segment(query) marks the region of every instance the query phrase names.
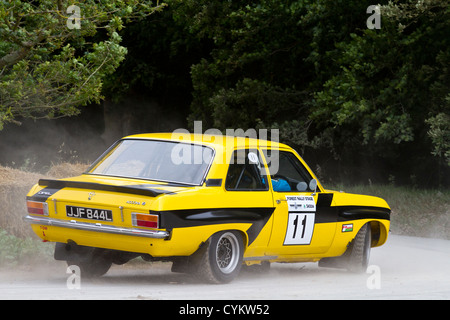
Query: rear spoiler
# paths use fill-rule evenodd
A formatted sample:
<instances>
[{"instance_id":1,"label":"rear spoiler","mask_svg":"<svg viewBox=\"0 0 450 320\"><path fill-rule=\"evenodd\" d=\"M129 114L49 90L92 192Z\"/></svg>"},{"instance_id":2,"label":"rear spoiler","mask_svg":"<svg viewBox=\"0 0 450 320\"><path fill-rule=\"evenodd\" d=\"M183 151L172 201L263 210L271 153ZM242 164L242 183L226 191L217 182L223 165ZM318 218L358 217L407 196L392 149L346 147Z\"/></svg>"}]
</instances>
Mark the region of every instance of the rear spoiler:
<instances>
[{"instance_id":1,"label":"rear spoiler","mask_svg":"<svg viewBox=\"0 0 450 320\"><path fill-rule=\"evenodd\" d=\"M154 197L156 197L162 194L171 194L174 193L166 190L152 189L149 188L144 185L135 185L123 186L109 185L96 183L75 181L56 180L46 179L40 179L38 183L39 186L46 187L50 189L56 189L71 188L91 190L109 191L112 192L124 193L140 195ZM160 185L163 187L166 185Z\"/></svg>"}]
</instances>

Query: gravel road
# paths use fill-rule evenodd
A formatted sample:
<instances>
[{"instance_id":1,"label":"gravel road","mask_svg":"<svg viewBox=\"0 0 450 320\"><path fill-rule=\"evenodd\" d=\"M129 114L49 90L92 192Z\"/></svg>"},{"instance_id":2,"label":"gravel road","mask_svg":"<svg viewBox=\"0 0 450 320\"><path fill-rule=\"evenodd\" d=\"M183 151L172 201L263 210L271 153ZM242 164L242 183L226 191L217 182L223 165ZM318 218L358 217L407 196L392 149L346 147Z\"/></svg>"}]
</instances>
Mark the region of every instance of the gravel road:
<instances>
[{"instance_id":1,"label":"gravel road","mask_svg":"<svg viewBox=\"0 0 450 320\"><path fill-rule=\"evenodd\" d=\"M391 235L386 245L372 250L369 270L368 274L352 274L342 270L334 269L318 268L317 263L273 264L269 272L261 274L243 272L233 283L222 285L210 285L199 283L183 274L170 273L170 263L143 264L139 263L121 266L113 266L106 276L90 280L81 278L79 283L75 281L69 281L69 286L80 288L68 289L68 279L70 275L66 273L66 264L57 262L48 266L19 267L14 270L0 268L0 299L143 299L156 300L179 299L257 300L274 299L288 300L297 299L450 299L450 240L443 240Z\"/></svg>"}]
</instances>

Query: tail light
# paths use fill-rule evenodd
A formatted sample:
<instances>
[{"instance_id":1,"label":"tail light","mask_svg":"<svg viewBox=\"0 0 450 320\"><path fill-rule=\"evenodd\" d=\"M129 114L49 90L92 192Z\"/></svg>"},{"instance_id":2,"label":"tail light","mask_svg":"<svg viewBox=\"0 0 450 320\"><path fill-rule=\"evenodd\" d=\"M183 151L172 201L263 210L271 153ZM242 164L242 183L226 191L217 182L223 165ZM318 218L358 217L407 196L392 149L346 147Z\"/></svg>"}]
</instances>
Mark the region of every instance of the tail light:
<instances>
[{"instance_id":1,"label":"tail light","mask_svg":"<svg viewBox=\"0 0 450 320\"><path fill-rule=\"evenodd\" d=\"M46 202L28 201L27 202L27 209L29 214L35 214L49 216L48 205Z\"/></svg>"},{"instance_id":2,"label":"tail light","mask_svg":"<svg viewBox=\"0 0 450 320\"><path fill-rule=\"evenodd\" d=\"M159 227L159 216L154 214L148 214L132 213L132 222L133 226L142 227L153 228L158 229Z\"/></svg>"}]
</instances>

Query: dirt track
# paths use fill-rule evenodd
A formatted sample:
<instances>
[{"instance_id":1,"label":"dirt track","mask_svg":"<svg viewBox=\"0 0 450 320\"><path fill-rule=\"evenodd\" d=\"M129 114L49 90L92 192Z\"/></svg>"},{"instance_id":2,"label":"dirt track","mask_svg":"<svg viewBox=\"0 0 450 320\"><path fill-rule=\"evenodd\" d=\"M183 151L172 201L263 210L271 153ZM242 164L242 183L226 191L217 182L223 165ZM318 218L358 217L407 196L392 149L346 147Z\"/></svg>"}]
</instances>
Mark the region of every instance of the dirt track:
<instances>
[{"instance_id":1,"label":"dirt track","mask_svg":"<svg viewBox=\"0 0 450 320\"><path fill-rule=\"evenodd\" d=\"M37 267L16 271L0 269L0 299L148 299L152 300L179 299L249 299L253 300L266 299L280 299L284 300L297 299L450 299L450 241L391 235L386 245L372 250L370 263L372 274L351 274L342 270L318 268L317 264L273 264L271 270L264 274L243 273L234 282L224 285L208 285L199 283L184 274L170 273L170 264L140 264L132 266L114 266L105 277L93 280L81 279L80 288L69 290L67 284L66 264L60 263L47 268Z\"/></svg>"}]
</instances>

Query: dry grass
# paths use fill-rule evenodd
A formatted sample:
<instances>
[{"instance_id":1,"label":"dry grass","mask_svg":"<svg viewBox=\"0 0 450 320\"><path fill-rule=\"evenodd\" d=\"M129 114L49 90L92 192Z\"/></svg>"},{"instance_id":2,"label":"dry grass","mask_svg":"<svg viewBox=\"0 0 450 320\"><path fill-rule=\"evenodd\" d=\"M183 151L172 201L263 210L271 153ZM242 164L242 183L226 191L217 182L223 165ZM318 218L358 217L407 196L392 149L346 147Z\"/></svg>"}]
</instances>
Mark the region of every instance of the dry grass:
<instances>
[{"instance_id":1,"label":"dry grass","mask_svg":"<svg viewBox=\"0 0 450 320\"><path fill-rule=\"evenodd\" d=\"M31 186L35 184L39 179L43 177L43 175L35 173L27 172L7 167L0 167L0 188L6 188L11 186L18 187L27 186Z\"/></svg>"},{"instance_id":2,"label":"dry grass","mask_svg":"<svg viewBox=\"0 0 450 320\"><path fill-rule=\"evenodd\" d=\"M47 174L41 174L23 171L7 167L0 167L0 228L5 230L12 235L23 238L33 236L31 229L28 224L23 221L22 217L26 215L26 204L25 199L27 194L34 185L42 178L48 178L59 179L79 175L87 169L87 164L79 164L61 163L51 167Z\"/></svg>"},{"instance_id":3,"label":"dry grass","mask_svg":"<svg viewBox=\"0 0 450 320\"><path fill-rule=\"evenodd\" d=\"M52 166L47 173L47 175L55 179L59 179L76 176L79 175L85 171L86 171L89 165L80 163L59 163L61 164L52 165Z\"/></svg>"}]
</instances>

